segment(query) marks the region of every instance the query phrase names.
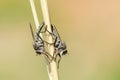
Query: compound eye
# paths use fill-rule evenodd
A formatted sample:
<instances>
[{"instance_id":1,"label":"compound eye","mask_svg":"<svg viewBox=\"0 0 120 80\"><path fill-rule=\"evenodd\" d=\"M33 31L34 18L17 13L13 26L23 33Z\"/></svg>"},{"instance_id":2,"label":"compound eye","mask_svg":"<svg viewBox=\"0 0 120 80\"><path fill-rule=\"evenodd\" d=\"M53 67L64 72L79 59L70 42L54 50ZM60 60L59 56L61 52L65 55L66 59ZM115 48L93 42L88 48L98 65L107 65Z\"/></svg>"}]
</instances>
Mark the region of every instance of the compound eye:
<instances>
[{"instance_id":1,"label":"compound eye","mask_svg":"<svg viewBox=\"0 0 120 80\"><path fill-rule=\"evenodd\" d=\"M68 51L66 50L64 51L63 51L62 55L66 55Z\"/></svg>"}]
</instances>

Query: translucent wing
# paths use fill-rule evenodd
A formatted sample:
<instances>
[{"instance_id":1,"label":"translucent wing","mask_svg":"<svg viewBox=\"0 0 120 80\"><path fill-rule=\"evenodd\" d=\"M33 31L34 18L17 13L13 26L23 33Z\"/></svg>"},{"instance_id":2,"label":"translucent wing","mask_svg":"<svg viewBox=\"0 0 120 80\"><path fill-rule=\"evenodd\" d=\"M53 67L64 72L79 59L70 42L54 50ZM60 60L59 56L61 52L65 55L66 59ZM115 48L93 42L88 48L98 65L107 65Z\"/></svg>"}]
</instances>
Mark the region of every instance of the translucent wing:
<instances>
[{"instance_id":1,"label":"translucent wing","mask_svg":"<svg viewBox=\"0 0 120 80\"><path fill-rule=\"evenodd\" d=\"M60 36L55 26L51 25L51 27L53 34L54 35L61 41L62 41Z\"/></svg>"},{"instance_id":2,"label":"translucent wing","mask_svg":"<svg viewBox=\"0 0 120 80\"><path fill-rule=\"evenodd\" d=\"M34 41L35 41L35 37L33 31L31 23L30 24L30 28L33 40Z\"/></svg>"}]
</instances>

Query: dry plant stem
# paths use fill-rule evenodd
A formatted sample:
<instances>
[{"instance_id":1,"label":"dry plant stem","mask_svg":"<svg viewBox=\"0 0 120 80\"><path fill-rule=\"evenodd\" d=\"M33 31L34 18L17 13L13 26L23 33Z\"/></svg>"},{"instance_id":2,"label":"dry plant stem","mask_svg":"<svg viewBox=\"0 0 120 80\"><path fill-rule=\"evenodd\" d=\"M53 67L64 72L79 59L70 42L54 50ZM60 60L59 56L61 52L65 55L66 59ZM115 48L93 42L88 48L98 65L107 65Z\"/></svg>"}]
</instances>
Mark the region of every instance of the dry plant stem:
<instances>
[{"instance_id":1,"label":"dry plant stem","mask_svg":"<svg viewBox=\"0 0 120 80\"><path fill-rule=\"evenodd\" d=\"M36 27L38 30L39 24L39 23L36 11L35 7L34 2L33 0L30 0L30 3L33 15Z\"/></svg>"},{"instance_id":2,"label":"dry plant stem","mask_svg":"<svg viewBox=\"0 0 120 80\"><path fill-rule=\"evenodd\" d=\"M34 2L33 0L30 0L30 3L33 15L35 24L37 29L39 28L39 23L36 11L35 7ZM47 58L45 56L45 58L47 62ZM40 35L41 37L43 36L41 35Z\"/></svg>"},{"instance_id":3,"label":"dry plant stem","mask_svg":"<svg viewBox=\"0 0 120 80\"><path fill-rule=\"evenodd\" d=\"M36 11L35 7L34 2L33 0L30 0L30 3L33 15L35 24L37 29L39 28L39 23ZM47 58L45 56L45 58L47 62ZM41 35L40 35L41 37L43 36Z\"/></svg>"},{"instance_id":4,"label":"dry plant stem","mask_svg":"<svg viewBox=\"0 0 120 80\"><path fill-rule=\"evenodd\" d=\"M38 29L40 25L39 22L36 11L35 7L34 2L33 0L30 0L30 3L32 11L35 24L37 29ZM41 34L40 35L43 39L43 36Z\"/></svg>"},{"instance_id":5,"label":"dry plant stem","mask_svg":"<svg viewBox=\"0 0 120 80\"><path fill-rule=\"evenodd\" d=\"M48 60L45 58L47 62L46 65L47 63L47 67L48 73L50 80L58 80L58 75L56 63L57 62L53 61L49 64L48 65ZM46 0L41 0L41 5L43 13L44 20L46 25L48 26L48 29L51 33L50 21L48 11L47 4ZM30 3L33 15L36 27L38 30L39 24L39 23L37 15L35 8L34 1L32 0L30 0ZM53 55L54 49L55 48L51 45L52 46L47 46L49 47L49 51L51 55ZM50 36L49 36L48 42L52 42L50 43L54 42L52 41L52 37ZM42 36L41 35L41 37L42 37Z\"/></svg>"},{"instance_id":6,"label":"dry plant stem","mask_svg":"<svg viewBox=\"0 0 120 80\"><path fill-rule=\"evenodd\" d=\"M43 16L45 23L47 26L48 31L51 32L51 27L49 15L47 3L47 0L40 0L41 2L41 6L43 14ZM50 80L58 80L58 73L56 63L54 60L49 63L51 64L47 64L48 73ZM49 53L53 56L54 52L54 46L53 45L49 45L48 48ZM53 43L52 36L48 36L48 42Z\"/></svg>"}]
</instances>

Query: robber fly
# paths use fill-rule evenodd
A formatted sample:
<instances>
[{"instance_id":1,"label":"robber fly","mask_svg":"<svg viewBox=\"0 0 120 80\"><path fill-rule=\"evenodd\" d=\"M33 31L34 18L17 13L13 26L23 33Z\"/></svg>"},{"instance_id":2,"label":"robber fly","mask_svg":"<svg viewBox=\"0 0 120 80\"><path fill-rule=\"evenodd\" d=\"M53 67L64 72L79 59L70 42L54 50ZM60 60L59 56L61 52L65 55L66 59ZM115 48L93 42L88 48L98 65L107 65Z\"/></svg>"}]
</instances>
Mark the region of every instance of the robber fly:
<instances>
[{"instance_id":1,"label":"robber fly","mask_svg":"<svg viewBox=\"0 0 120 80\"><path fill-rule=\"evenodd\" d=\"M44 33L46 31L41 32L43 25L44 27L44 21L39 27L38 32L37 30L36 35L34 35L33 30L31 24L30 25L30 29L32 34L33 42L34 40L33 47L34 49L38 56L39 55L44 54L50 61L50 57L51 58L53 57L47 52L45 52L44 44L44 40L41 38L40 33Z\"/></svg>"},{"instance_id":2,"label":"robber fly","mask_svg":"<svg viewBox=\"0 0 120 80\"><path fill-rule=\"evenodd\" d=\"M55 50L53 57L54 57L56 61L57 56L59 56L58 64L58 68L59 68L59 64L62 56L67 54L68 50L67 52L67 48L65 42L61 40L60 36L55 26L51 25L51 27L52 33L48 32L53 35L55 40L54 42L54 46Z\"/></svg>"}]
</instances>

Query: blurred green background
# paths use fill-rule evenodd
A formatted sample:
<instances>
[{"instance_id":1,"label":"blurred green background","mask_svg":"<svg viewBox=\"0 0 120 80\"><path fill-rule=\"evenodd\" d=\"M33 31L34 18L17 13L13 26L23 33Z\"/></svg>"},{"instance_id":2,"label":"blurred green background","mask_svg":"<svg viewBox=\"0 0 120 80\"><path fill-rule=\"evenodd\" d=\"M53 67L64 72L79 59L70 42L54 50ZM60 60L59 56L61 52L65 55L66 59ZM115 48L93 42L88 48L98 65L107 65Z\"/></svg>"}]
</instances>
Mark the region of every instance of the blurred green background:
<instances>
[{"instance_id":1,"label":"blurred green background","mask_svg":"<svg viewBox=\"0 0 120 80\"><path fill-rule=\"evenodd\" d=\"M62 38L66 43L68 47L69 55L64 56L60 64L59 74L60 80L120 80L120 1L118 0L48 0L50 14L52 23L55 24ZM0 0L0 80L48 80L48 76L47 74L45 62L43 57L41 56L35 56L35 53L32 46L32 39L29 27L29 25L30 21L33 26L35 31L35 26L30 5L29 0ZM38 0L34 0L35 2L39 18L40 23L43 19L40 6L40 1Z\"/></svg>"}]
</instances>

